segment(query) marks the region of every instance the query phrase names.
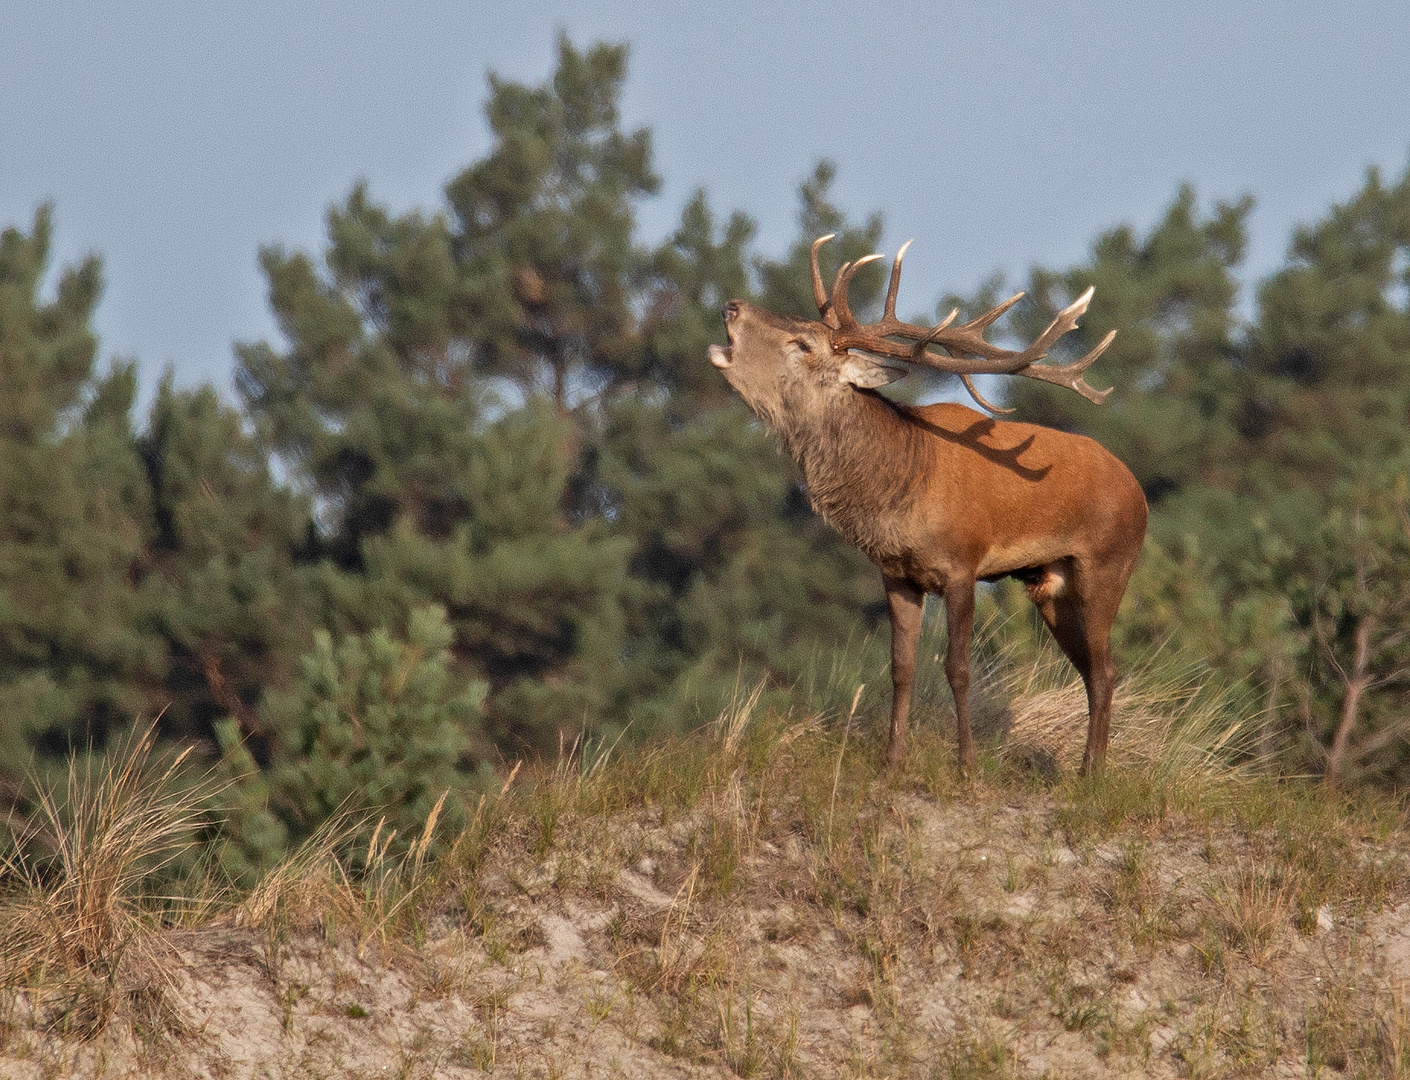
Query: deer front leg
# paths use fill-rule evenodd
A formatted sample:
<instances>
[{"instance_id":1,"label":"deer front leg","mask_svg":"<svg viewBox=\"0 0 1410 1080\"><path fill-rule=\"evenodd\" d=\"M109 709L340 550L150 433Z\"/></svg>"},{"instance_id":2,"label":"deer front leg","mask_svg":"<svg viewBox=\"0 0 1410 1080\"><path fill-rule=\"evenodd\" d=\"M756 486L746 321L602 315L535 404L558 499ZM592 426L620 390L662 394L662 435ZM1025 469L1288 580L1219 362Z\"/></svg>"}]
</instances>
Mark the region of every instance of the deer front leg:
<instances>
[{"instance_id":1,"label":"deer front leg","mask_svg":"<svg viewBox=\"0 0 1410 1080\"><path fill-rule=\"evenodd\" d=\"M962 775L969 775L977 763L971 728L969 709L969 684L970 680L969 649L972 637L975 611L975 582L971 579L948 582L944 592L947 620L948 639L945 669L954 700L956 713L959 767Z\"/></svg>"},{"instance_id":2,"label":"deer front leg","mask_svg":"<svg viewBox=\"0 0 1410 1080\"><path fill-rule=\"evenodd\" d=\"M905 763L907 723L923 610L924 592L913 583L905 580L884 576L892 632L891 657L893 696L888 752L888 765L897 769Z\"/></svg>"}]
</instances>

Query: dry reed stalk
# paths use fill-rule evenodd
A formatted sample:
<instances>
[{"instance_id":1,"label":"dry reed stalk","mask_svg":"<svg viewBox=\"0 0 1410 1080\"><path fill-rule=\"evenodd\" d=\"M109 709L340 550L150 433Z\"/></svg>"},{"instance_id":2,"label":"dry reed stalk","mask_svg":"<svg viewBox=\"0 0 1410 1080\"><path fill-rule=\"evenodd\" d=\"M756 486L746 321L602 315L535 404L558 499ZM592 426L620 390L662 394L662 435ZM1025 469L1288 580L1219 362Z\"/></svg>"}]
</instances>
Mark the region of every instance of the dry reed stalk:
<instances>
[{"instance_id":1,"label":"dry reed stalk","mask_svg":"<svg viewBox=\"0 0 1410 1080\"><path fill-rule=\"evenodd\" d=\"M688 975L688 952L685 942L685 932L700 870L700 863L696 862L665 912L658 948L658 983L660 988L672 993L678 992L685 982ZM673 921L677 931L672 935Z\"/></svg>"},{"instance_id":2,"label":"dry reed stalk","mask_svg":"<svg viewBox=\"0 0 1410 1080\"><path fill-rule=\"evenodd\" d=\"M351 903L351 889L338 854L363 827L363 821L354 815L343 813L334 816L324 823L292 853L267 871L236 910L236 924L262 928L274 922L297 922L331 905L341 910Z\"/></svg>"},{"instance_id":3,"label":"dry reed stalk","mask_svg":"<svg viewBox=\"0 0 1410 1080\"><path fill-rule=\"evenodd\" d=\"M351 814L339 814L327 821L291 855L269 870L246 898L236 913L237 924L266 928L303 922L330 912L349 917L358 925L357 950L359 957L371 939L385 940L389 926L424 894L439 862L428 857L450 791L442 793L429 814L417 839L399 859L389 855L398 830L386 828L386 816L380 817L369 838L360 872L351 872L340 854L365 826L365 819Z\"/></svg>"},{"instance_id":4,"label":"dry reed stalk","mask_svg":"<svg viewBox=\"0 0 1410 1080\"><path fill-rule=\"evenodd\" d=\"M739 683L737 681L729 703L715 722L715 729L722 748L727 756L733 757L739 750L744 732L753 716L767 684L767 679L761 679L741 700Z\"/></svg>"},{"instance_id":5,"label":"dry reed stalk","mask_svg":"<svg viewBox=\"0 0 1410 1080\"><path fill-rule=\"evenodd\" d=\"M396 830L391 830L379 847L377 839L381 821L370 842L365 873L366 877L364 910L367 915L357 946L357 955L361 958L366 945L374 936L385 942L388 927L424 893L433 876L426 860L440 816L450 792L446 789L435 803L418 838L404 856L394 865L388 865L386 855Z\"/></svg>"},{"instance_id":6,"label":"dry reed stalk","mask_svg":"<svg viewBox=\"0 0 1410 1080\"><path fill-rule=\"evenodd\" d=\"M844 727L844 736L836 762L830 799L827 829L827 848L830 855L833 842L833 829L836 797L839 784L842 764L847 746L851 723L866 685L862 683L857 686Z\"/></svg>"},{"instance_id":7,"label":"dry reed stalk","mask_svg":"<svg viewBox=\"0 0 1410 1080\"><path fill-rule=\"evenodd\" d=\"M172 1006L174 985L168 950L154 930L157 902L169 911L174 902L191 903L187 898L155 896L145 891L151 877L179 857L209 816L204 804L219 788L200 781L182 788L178 783L189 749L159 770L152 765L156 721L119 742L105 759L71 760L62 795L52 787L38 790L36 815L16 839L16 849L0 858L0 881L11 885L0 908L0 988L24 992L10 999L13 1008L23 997L30 1022L85 1040L98 1036L119 1008L132 1008L143 1024L158 1023L165 1030L185 1030Z\"/></svg>"}]
</instances>

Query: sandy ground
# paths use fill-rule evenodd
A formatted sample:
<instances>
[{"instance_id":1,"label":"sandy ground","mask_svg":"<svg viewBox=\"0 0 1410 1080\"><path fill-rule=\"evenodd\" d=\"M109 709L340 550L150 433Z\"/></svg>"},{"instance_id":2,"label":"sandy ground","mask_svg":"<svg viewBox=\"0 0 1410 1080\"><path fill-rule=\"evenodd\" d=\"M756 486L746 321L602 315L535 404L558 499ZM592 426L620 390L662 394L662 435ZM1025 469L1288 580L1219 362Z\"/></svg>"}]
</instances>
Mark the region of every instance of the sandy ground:
<instances>
[{"instance_id":1,"label":"sandy ground","mask_svg":"<svg viewBox=\"0 0 1410 1080\"><path fill-rule=\"evenodd\" d=\"M315 1077L1026 1076L1333 1076L1357 1062L1400 1054L1407 1030L1401 988L1410 975L1410 907L1398 882L1373 902L1336 898L1308 912L1265 871L1276 864L1278 835L1188 828L1176 820L1075 838L1043 793L943 805L901 793L857 826L848 859L820 855L786 814L749 832L727 882L712 871L706 838L720 832L719 808L664 824L648 814L585 825L543 860L505 853L489 861L473 894L444 902L419 939L368 940L324 920L270 931L228 916L199 931L171 932L145 943L125 976L123 1004L101 1033L44 1030L45 1003L23 997L10 1009L0 1073L5 1078L170 1076L230 1080ZM1361 841L1340 853L1378 873L1401 863L1398 848Z\"/></svg>"}]
</instances>

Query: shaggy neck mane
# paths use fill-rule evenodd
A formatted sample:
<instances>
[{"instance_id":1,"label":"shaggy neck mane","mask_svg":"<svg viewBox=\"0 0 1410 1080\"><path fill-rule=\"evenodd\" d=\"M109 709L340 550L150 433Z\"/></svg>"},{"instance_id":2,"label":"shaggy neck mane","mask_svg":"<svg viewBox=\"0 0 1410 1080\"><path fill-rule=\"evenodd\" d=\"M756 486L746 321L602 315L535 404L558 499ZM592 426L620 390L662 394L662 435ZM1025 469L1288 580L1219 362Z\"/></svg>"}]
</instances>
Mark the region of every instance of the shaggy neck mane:
<instances>
[{"instance_id":1,"label":"shaggy neck mane","mask_svg":"<svg viewBox=\"0 0 1410 1080\"><path fill-rule=\"evenodd\" d=\"M778 431L786 447L804 473L812 506L821 516L867 554L881 554L893 547L898 528L903 525L931 457L925 453L924 435L897 406L875 392L861 391L833 397L822 414L795 413L793 424L779 423Z\"/></svg>"}]
</instances>

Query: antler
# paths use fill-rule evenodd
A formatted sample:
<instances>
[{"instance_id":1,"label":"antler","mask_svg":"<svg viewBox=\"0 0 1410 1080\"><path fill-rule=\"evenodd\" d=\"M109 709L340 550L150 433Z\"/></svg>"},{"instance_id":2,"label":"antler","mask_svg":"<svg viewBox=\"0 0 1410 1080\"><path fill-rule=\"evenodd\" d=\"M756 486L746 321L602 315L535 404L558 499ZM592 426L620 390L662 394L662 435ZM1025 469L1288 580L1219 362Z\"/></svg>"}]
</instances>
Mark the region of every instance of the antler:
<instances>
[{"instance_id":1,"label":"antler","mask_svg":"<svg viewBox=\"0 0 1410 1080\"><path fill-rule=\"evenodd\" d=\"M952 326L958 316L957 308L935 327L926 327L898 320L895 311L903 259L912 241L908 240L896 254L881 321L860 325L849 309L847 291L859 268L884 256L872 254L840 267L829 295L825 290L818 262L818 249L836 234L829 234L814 241L810 253L813 290L823 322L831 328L833 348L842 351L850 348L923 365L960 376L967 390L982 407L993 412L1011 412L988 403L977 391L970 376L981 374L1007 374L1033 378L1069 388L1100 405L1111 391L1097 391L1084 382L1083 373L1107 348L1117 333L1112 329L1094 349L1069 365L1037 364L1060 337L1077 327L1077 319L1086 312L1094 291L1090 286L1077 300L1061 311L1037 339L1021 351L1002 348L983 339L985 330L1024 296L1023 291L965 324ZM930 345L941 346L948 355L931 351ZM909 339L909 344L892 338Z\"/></svg>"}]
</instances>

